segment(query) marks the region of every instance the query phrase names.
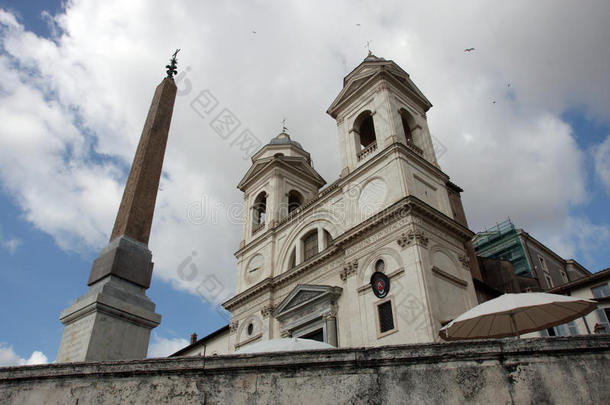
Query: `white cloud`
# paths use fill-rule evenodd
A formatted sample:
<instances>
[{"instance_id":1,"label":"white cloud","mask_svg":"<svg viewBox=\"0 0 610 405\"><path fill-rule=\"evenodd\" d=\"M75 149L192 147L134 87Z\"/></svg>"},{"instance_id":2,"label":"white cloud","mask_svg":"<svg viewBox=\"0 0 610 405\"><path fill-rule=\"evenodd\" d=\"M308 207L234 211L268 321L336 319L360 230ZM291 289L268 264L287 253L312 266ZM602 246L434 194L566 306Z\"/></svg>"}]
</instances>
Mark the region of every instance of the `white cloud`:
<instances>
[{"instance_id":1,"label":"white cloud","mask_svg":"<svg viewBox=\"0 0 610 405\"><path fill-rule=\"evenodd\" d=\"M552 249L568 258L573 257L578 253L583 257L585 265L589 263L594 263L594 253L601 251L606 251L610 243L610 227L591 223L589 219L583 217L576 216L572 217L567 217L560 225L560 231L551 233L545 231L542 235ZM589 268L593 273L600 268ZM607 267L606 263L603 268Z\"/></svg>"},{"instance_id":2,"label":"white cloud","mask_svg":"<svg viewBox=\"0 0 610 405\"><path fill-rule=\"evenodd\" d=\"M28 359L22 358L14 352L13 347L4 343L0 343L0 367L9 366L33 365L40 364L48 364L48 359L42 352L38 351L34 351Z\"/></svg>"},{"instance_id":3,"label":"white cloud","mask_svg":"<svg viewBox=\"0 0 610 405\"><path fill-rule=\"evenodd\" d=\"M172 339L164 338L159 336L154 332L152 336L152 341L150 345L149 344L148 357L151 358L166 357L172 354L185 347L189 344L188 340L181 338L176 338Z\"/></svg>"},{"instance_id":4,"label":"white cloud","mask_svg":"<svg viewBox=\"0 0 610 405\"><path fill-rule=\"evenodd\" d=\"M264 143L279 132L281 118L286 116L291 135L311 153L318 171L331 183L340 171L336 124L324 112L341 88L342 78L366 56L365 41L371 40L374 53L398 62L435 105L428 115L432 133L448 148L440 164L465 191L463 196L471 228L476 231L508 216L540 239L564 229L571 208L586 203L585 157L560 113L578 104L594 119L610 121L610 86L606 45L602 40L610 31L605 18L610 5L603 1L591 1L587 7L572 2L538 1L500 5L482 1L466 6L451 1L443 5L400 1L361 3L359 8L346 1L329 3L304 2L276 7L264 3L206 4L198 1L145 3L117 1L99 2L68 1L65 12L53 19L58 37L48 40L35 36L20 25L10 13L0 12L0 121L0 181L23 210L28 221L53 237L64 250L97 252L107 241L121 196L126 170L132 159L155 85L161 81L168 56L180 46L179 69L191 68L180 88L189 80L192 92L177 98L150 244L155 258L155 276L195 293L203 278L214 276L219 291L202 291L211 301L219 301L233 290L236 264L233 254L241 239L241 226L230 214L243 197L234 187L250 165L238 151L209 128L210 117L200 118L189 105L198 92L208 88L223 106L231 110ZM187 209L203 199L219 215L198 225L187 221ZM178 277L178 266L186 260L198 269L199 277L189 283ZM566 21L587 29L566 30ZM473 46L477 50L467 55L462 49Z\"/></svg>"},{"instance_id":5,"label":"white cloud","mask_svg":"<svg viewBox=\"0 0 610 405\"><path fill-rule=\"evenodd\" d=\"M20 245L22 244L22 240L18 238L14 237L10 237L8 238L4 237L2 230L2 228L0 225L0 245L6 249L7 249L10 254L15 254L15 253Z\"/></svg>"},{"instance_id":6,"label":"white cloud","mask_svg":"<svg viewBox=\"0 0 610 405\"><path fill-rule=\"evenodd\" d=\"M600 179L606 187L606 192L610 195L610 135L602 143L593 150L594 161L595 167L596 172Z\"/></svg>"},{"instance_id":7,"label":"white cloud","mask_svg":"<svg viewBox=\"0 0 610 405\"><path fill-rule=\"evenodd\" d=\"M4 240L1 242L2 246L6 248L9 252L10 254L14 254L19 246L20 246L22 242L20 239L12 238L13 239Z\"/></svg>"}]
</instances>

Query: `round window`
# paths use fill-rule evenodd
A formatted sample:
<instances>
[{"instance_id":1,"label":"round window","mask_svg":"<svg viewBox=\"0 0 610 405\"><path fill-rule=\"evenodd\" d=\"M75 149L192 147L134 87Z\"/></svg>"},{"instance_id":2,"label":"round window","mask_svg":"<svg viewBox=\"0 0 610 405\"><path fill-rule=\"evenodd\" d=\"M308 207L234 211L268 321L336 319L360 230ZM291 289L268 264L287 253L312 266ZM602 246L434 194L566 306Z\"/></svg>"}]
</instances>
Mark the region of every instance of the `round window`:
<instances>
[{"instance_id":1,"label":"round window","mask_svg":"<svg viewBox=\"0 0 610 405\"><path fill-rule=\"evenodd\" d=\"M385 270L385 265L384 261L380 259L375 264L375 271L378 272L382 272L382 274Z\"/></svg>"}]
</instances>

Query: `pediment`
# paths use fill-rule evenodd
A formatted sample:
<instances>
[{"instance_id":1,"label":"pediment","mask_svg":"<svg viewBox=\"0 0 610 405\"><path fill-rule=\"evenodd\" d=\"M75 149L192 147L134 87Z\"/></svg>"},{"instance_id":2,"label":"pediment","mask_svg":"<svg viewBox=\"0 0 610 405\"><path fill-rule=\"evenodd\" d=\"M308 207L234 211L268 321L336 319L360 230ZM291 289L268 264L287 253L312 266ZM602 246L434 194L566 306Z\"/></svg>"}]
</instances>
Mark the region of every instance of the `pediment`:
<instances>
[{"instance_id":1,"label":"pediment","mask_svg":"<svg viewBox=\"0 0 610 405\"><path fill-rule=\"evenodd\" d=\"M327 113L333 117L336 118L340 105L357 92L371 86L383 77L388 79L405 88L407 94L421 105L426 112L432 105L429 101L411 80L408 73L399 67L395 62L383 60L375 61L364 61L345 78L344 83L344 87L328 109Z\"/></svg>"},{"instance_id":2,"label":"pediment","mask_svg":"<svg viewBox=\"0 0 610 405\"><path fill-rule=\"evenodd\" d=\"M326 182L310 165L306 163L305 159L296 157L286 157L274 158L268 158L257 161L251 166L237 186L240 190L244 191L247 183L254 178L260 175L269 168L278 166L288 171L294 171L302 178L308 180L319 188L323 186Z\"/></svg>"},{"instance_id":3,"label":"pediment","mask_svg":"<svg viewBox=\"0 0 610 405\"><path fill-rule=\"evenodd\" d=\"M298 284L278 306L274 311L274 317L281 318L293 312L322 300L327 300L331 302L335 301L342 293L342 288L324 285L314 285Z\"/></svg>"}]
</instances>

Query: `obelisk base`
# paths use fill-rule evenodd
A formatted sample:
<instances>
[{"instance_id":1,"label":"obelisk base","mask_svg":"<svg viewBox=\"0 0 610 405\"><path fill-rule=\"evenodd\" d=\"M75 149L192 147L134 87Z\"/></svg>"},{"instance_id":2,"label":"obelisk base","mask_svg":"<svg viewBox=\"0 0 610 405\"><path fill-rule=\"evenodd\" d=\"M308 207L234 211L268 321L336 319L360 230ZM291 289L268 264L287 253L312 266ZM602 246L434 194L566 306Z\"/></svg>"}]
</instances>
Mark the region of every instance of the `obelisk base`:
<instances>
[{"instance_id":1,"label":"obelisk base","mask_svg":"<svg viewBox=\"0 0 610 405\"><path fill-rule=\"evenodd\" d=\"M142 359L146 357L151 330L160 324L161 316L154 312L156 306L145 294L145 289L129 281L111 275L90 286L90 290L61 313L60 318L65 327L58 353L56 362L72 362L133 359Z\"/></svg>"}]
</instances>

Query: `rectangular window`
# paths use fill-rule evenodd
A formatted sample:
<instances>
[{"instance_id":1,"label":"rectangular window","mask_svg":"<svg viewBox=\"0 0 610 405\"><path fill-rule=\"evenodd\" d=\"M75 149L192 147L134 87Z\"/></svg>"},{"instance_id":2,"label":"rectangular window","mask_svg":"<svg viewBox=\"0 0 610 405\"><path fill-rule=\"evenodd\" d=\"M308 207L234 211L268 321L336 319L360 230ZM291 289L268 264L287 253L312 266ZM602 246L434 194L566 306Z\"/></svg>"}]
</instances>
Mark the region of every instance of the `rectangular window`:
<instances>
[{"instance_id":1,"label":"rectangular window","mask_svg":"<svg viewBox=\"0 0 610 405\"><path fill-rule=\"evenodd\" d=\"M603 324L604 326L608 325L609 322L608 317L608 313L610 309L606 308L605 310L601 308L597 308L599 309L596 309L597 317L599 321L599 323Z\"/></svg>"},{"instance_id":2,"label":"rectangular window","mask_svg":"<svg viewBox=\"0 0 610 405\"><path fill-rule=\"evenodd\" d=\"M314 256L318 253L318 237L317 232L313 232L303 239L304 244L304 260L308 260L310 258Z\"/></svg>"},{"instance_id":3,"label":"rectangular window","mask_svg":"<svg viewBox=\"0 0 610 405\"><path fill-rule=\"evenodd\" d=\"M548 286L550 288L554 287L552 280L550 276L551 275L546 274L544 275Z\"/></svg>"},{"instance_id":4,"label":"rectangular window","mask_svg":"<svg viewBox=\"0 0 610 405\"><path fill-rule=\"evenodd\" d=\"M570 321L568 324L567 323L570 334L571 335L578 335L579 333L578 328L575 322L576 321Z\"/></svg>"},{"instance_id":5,"label":"rectangular window","mask_svg":"<svg viewBox=\"0 0 610 405\"><path fill-rule=\"evenodd\" d=\"M602 285L591 288L592 293L595 298L601 298L610 296L610 288L607 284L603 284L605 285Z\"/></svg>"},{"instance_id":6,"label":"rectangular window","mask_svg":"<svg viewBox=\"0 0 610 405\"><path fill-rule=\"evenodd\" d=\"M392 308L392 304L390 300L378 305L379 324L380 334L394 329L394 322Z\"/></svg>"},{"instance_id":7,"label":"rectangular window","mask_svg":"<svg viewBox=\"0 0 610 405\"><path fill-rule=\"evenodd\" d=\"M555 328L558 333L556 333L560 336L571 336L578 335L578 329L576 324L574 321L570 321L570 322L560 325L556 327Z\"/></svg>"},{"instance_id":8,"label":"rectangular window","mask_svg":"<svg viewBox=\"0 0 610 405\"><path fill-rule=\"evenodd\" d=\"M317 330L309 333L300 337L300 338L314 340L322 342L324 342L324 336L323 329L321 328Z\"/></svg>"},{"instance_id":9,"label":"rectangular window","mask_svg":"<svg viewBox=\"0 0 610 405\"><path fill-rule=\"evenodd\" d=\"M538 257L541 265L541 267L543 271L548 272L548 269L545 261L543 257L539 255Z\"/></svg>"},{"instance_id":10,"label":"rectangular window","mask_svg":"<svg viewBox=\"0 0 610 405\"><path fill-rule=\"evenodd\" d=\"M560 272L563 280L565 282L569 282L568 277L565 271L561 270Z\"/></svg>"},{"instance_id":11,"label":"rectangular window","mask_svg":"<svg viewBox=\"0 0 610 405\"><path fill-rule=\"evenodd\" d=\"M610 308L599 308L595 310L597 317L598 321L595 325L594 333L599 333L601 332L606 333L610 333L610 325L608 321L610 317Z\"/></svg>"}]
</instances>

